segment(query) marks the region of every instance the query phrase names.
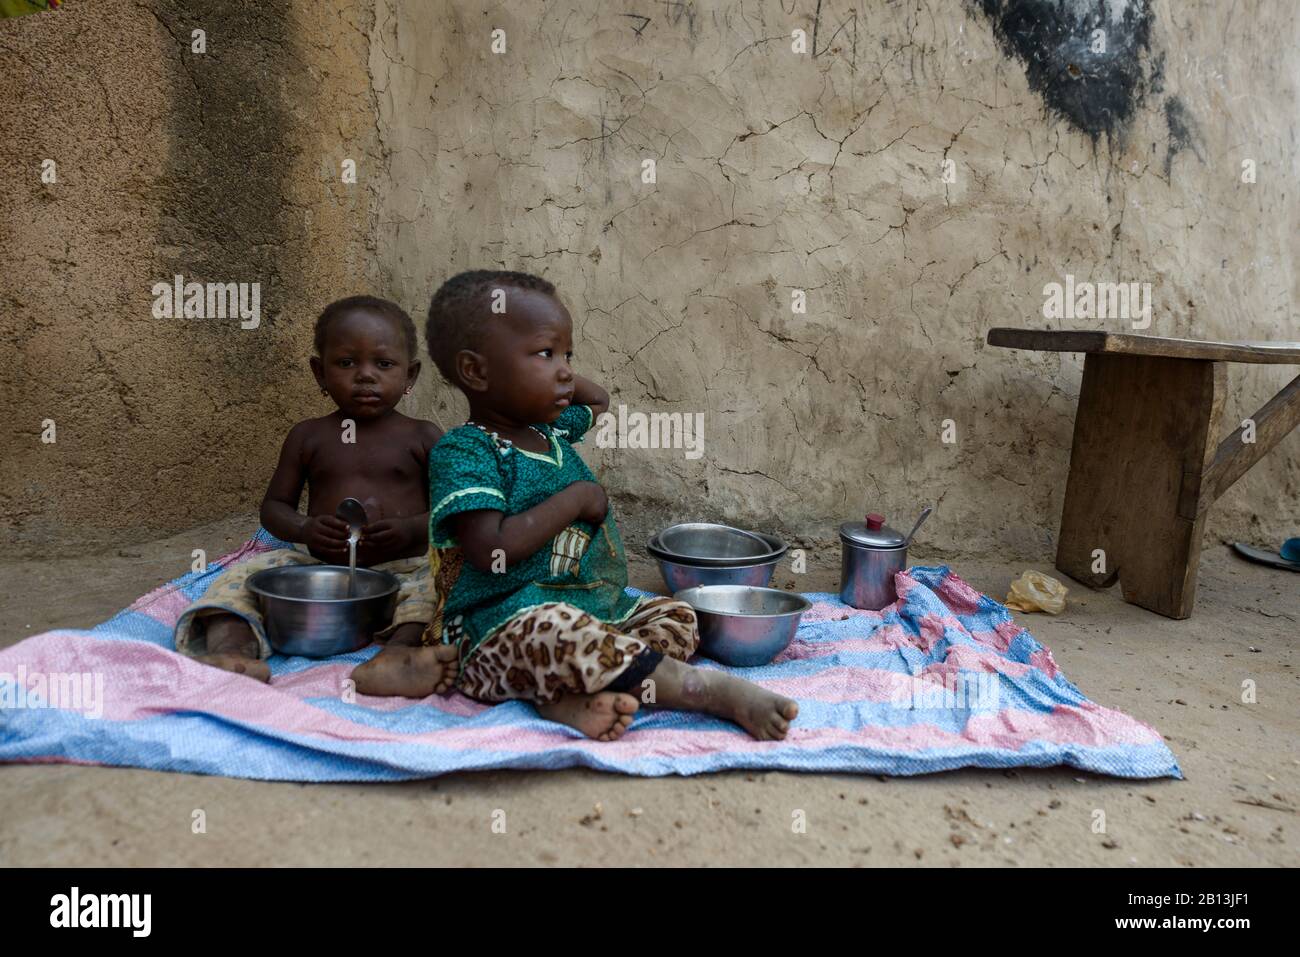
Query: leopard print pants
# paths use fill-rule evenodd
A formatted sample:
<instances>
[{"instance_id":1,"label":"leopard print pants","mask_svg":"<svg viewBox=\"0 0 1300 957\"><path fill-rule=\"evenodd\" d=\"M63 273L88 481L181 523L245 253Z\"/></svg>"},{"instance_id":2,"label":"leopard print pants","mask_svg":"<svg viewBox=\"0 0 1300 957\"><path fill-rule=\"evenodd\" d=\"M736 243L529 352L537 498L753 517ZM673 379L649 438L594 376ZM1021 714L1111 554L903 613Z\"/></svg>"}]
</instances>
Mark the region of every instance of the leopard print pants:
<instances>
[{"instance_id":1,"label":"leopard print pants","mask_svg":"<svg viewBox=\"0 0 1300 957\"><path fill-rule=\"evenodd\" d=\"M616 625L604 623L578 608L564 603L550 603L527 609L509 620L475 650L463 667L457 688L474 699L491 702L519 699L551 704L567 693L591 694L607 688L647 650L685 661L696 651L699 639L695 612L688 604L662 596L643 602L628 618Z\"/></svg>"}]
</instances>

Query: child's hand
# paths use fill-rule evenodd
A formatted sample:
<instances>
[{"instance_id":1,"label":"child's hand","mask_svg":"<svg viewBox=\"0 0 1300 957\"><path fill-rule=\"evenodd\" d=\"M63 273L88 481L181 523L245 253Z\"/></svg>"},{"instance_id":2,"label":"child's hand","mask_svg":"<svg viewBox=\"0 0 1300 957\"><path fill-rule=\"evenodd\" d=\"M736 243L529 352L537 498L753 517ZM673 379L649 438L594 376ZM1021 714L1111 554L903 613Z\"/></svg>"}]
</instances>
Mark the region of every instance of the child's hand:
<instances>
[{"instance_id":1,"label":"child's hand","mask_svg":"<svg viewBox=\"0 0 1300 957\"><path fill-rule=\"evenodd\" d=\"M417 544L423 523L417 524L405 518L379 520L364 526L361 531L362 541L371 552L391 555L406 555L407 551Z\"/></svg>"},{"instance_id":2,"label":"child's hand","mask_svg":"<svg viewBox=\"0 0 1300 957\"><path fill-rule=\"evenodd\" d=\"M602 486L595 482L584 481L573 484L582 488L584 496L582 508L578 515L579 519L598 526L603 523L608 511L608 501L606 493Z\"/></svg>"},{"instance_id":3,"label":"child's hand","mask_svg":"<svg viewBox=\"0 0 1300 957\"><path fill-rule=\"evenodd\" d=\"M310 517L302 528L303 542L313 554L347 555L347 543L349 528L346 522L334 515L320 515Z\"/></svg>"}]
</instances>

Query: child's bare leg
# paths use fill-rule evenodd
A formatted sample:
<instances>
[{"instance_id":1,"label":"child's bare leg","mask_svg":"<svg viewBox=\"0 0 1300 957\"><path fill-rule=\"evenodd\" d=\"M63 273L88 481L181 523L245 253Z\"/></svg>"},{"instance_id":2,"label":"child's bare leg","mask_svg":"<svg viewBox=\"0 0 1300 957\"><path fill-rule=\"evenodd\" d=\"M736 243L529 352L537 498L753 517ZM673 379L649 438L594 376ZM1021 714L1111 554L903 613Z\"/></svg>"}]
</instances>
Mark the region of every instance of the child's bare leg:
<instances>
[{"instance_id":1,"label":"child's bare leg","mask_svg":"<svg viewBox=\"0 0 1300 957\"><path fill-rule=\"evenodd\" d=\"M592 694L567 694L558 701L550 704L539 703L536 707L542 717L568 725L597 740L612 741L621 737L630 725L639 706L636 698L626 693L603 691Z\"/></svg>"},{"instance_id":2,"label":"child's bare leg","mask_svg":"<svg viewBox=\"0 0 1300 957\"><path fill-rule=\"evenodd\" d=\"M394 696L421 698L450 691L459 674L459 649L454 645L442 644L422 646L425 623L409 622L397 627L388 638L387 643L376 656L354 669L351 676L359 693L374 696Z\"/></svg>"},{"instance_id":3,"label":"child's bare leg","mask_svg":"<svg viewBox=\"0 0 1300 957\"><path fill-rule=\"evenodd\" d=\"M202 624L205 630L207 653L194 658L199 661L265 682L270 681L270 670L266 662L260 659L258 641L250 626L243 618L235 614L223 613L203 617Z\"/></svg>"},{"instance_id":4,"label":"child's bare leg","mask_svg":"<svg viewBox=\"0 0 1300 957\"><path fill-rule=\"evenodd\" d=\"M420 647L422 643L422 636L427 624L420 622L408 622L396 627L384 643L388 646Z\"/></svg>"},{"instance_id":5,"label":"child's bare leg","mask_svg":"<svg viewBox=\"0 0 1300 957\"><path fill-rule=\"evenodd\" d=\"M697 668L670 657L665 656L649 677L654 681L655 706L704 712L737 722L757 740L779 740L786 736L790 723L798 716L797 702L725 672Z\"/></svg>"}]
</instances>

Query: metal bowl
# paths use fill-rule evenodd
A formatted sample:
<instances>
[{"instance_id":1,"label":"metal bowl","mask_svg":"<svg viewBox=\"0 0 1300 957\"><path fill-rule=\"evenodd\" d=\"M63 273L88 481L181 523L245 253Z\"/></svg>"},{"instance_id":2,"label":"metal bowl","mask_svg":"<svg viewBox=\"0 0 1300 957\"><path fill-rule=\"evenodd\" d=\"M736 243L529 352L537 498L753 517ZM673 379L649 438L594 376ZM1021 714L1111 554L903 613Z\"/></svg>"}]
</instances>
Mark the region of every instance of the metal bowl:
<instances>
[{"instance_id":1,"label":"metal bowl","mask_svg":"<svg viewBox=\"0 0 1300 957\"><path fill-rule=\"evenodd\" d=\"M349 572L348 567L327 565L290 565L261 570L250 576L246 585L256 595L262 611L267 638L274 649L282 654L312 657L324 657L356 651L371 643L374 633L388 626L395 610L400 583L393 574L373 569L356 568L356 595L347 597Z\"/></svg>"},{"instance_id":2,"label":"metal bowl","mask_svg":"<svg viewBox=\"0 0 1300 957\"><path fill-rule=\"evenodd\" d=\"M674 526L652 537L647 544L647 551L655 558L687 565L726 567L742 564L756 564L779 559L789 548L785 543L774 536L753 532L746 532L724 526L694 523ZM718 529L726 529L721 533L713 533ZM733 531L743 537L732 536ZM676 530L688 530L678 534Z\"/></svg>"},{"instance_id":3,"label":"metal bowl","mask_svg":"<svg viewBox=\"0 0 1300 957\"><path fill-rule=\"evenodd\" d=\"M660 557L657 561L661 575L670 593L700 586L713 585L738 585L767 586L773 577L779 558L756 564L721 566L702 566L671 561Z\"/></svg>"},{"instance_id":4,"label":"metal bowl","mask_svg":"<svg viewBox=\"0 0 1300 957\"><path fill-rule=\"evenodd\" d=\"M689 588L674 594L675 599L687 602L696 610L701 639L700 652L729 666L752 667L769 663L793 641L801 616L811 607L810 602L799 594L763 587L721 585Z\"/></svg>"}]
</instances>

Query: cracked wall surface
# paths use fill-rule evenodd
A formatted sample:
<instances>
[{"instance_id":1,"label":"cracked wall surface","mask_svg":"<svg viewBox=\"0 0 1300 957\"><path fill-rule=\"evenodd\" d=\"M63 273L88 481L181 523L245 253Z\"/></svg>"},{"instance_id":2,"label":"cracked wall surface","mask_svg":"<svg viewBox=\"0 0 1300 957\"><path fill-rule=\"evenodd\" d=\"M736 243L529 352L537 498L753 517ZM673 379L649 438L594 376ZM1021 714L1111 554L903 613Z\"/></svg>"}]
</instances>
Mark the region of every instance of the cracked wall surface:
<instances>
[{"instance_id":1,"label":"cracked wall surface","mask_svg":"<svg viewBox=\"0 0 1300 957\"><path fill-rule=\"evenodd\" d=\"M939 505L924 535L941 554L996 550L1040 559L1051 555L1062 499L1083 356L1021 353L985 346L986 330L1001 325L1045 327L1042 287L1071 273L1082 280L1151 282L1154 334L1210 339L1298 340L1295 305L1297 13L1285 3L1152 3L1072 4L1142 28L1142 78L1106 90L1105 109L1121 98L1133 115L1089 120L1086 94L1047 104L997 38L990 12L1014 41L1016 4L870 3L800 1L608 5L577 2L403 4L379 0L371 59L388 172L382 181L377 250L391 290L415 311L443 278L466 267L533 270L556 282L575 317L578 363L632 410L705 412L705 455L692 462L680 452L588 448L635 539L670 519L719 519L807 538L833 538L837 524L875 508L901 526L928 501ZM1292 435L1217 505L1209 533L1270 542L1295 532L1300 486L1300 437ZM1289 367L1232 367L1224 430L1252 413L1297 371ZM417 405L450 426L462 421L464 400L427 376ZM791 30L807 31L809 55L791 53ZM791 313L792 290L807 290L807 314ZM1080 320L1074 326L1131 331L1125 323ZM1256 160L1257 183L1239 181L1244 158ZM642 160L656 160L657 183L641 183ZM490 31L505 30L506 53L490 52ZM941 441L945 418L956 424L956 443ZM951 160L956 182L943 182L944 160Z\"/></svg>"},{"instance_id":2,"label":"cracked wall surface","mask_svg":"<svg viewBox=\"0 0 1300 957\"><path fill-rule=\"evenodd\" d=\"M998 551L1038 561L1052 554L1083 357L989 349L983 337L993 325L1042 326L1043 285L1064 278L1152 283L1155 334L1250 340L1296 339L1297 15L1287 3L1067 2L1053 8L1140 25L1150 33L1116 46L1128 79L1087 87L1110 60L1071 57L1077 38L1049 30L1050 55L1036 60L1018 18L1035 0L981 0L958 4L829 0L479 3L387 0L82 3L0 24L0 53L12 86L0 109L0 311L6 359L0 485L8 544L45 549L133 539L256 507L289 424L326 410L305 372L313 315L332 297L365 290L395 298L419 319L439 282L460 269L495 266L539 272L557 283L576 320L578 364L632 411L704 413L704 452L585 448L616 502L630 542L670 519L719 518L808 540L833 538L837 524L872 507L902 526L925 502L939 505L924 534L929 555ZM1209 535L1269 542L1294 533L1300 496L1300 438L1291 435L1210 512ZM150 285L179 271L198 280L262 281L264 319L255 332L150 317ZM1224 428L1257 409L1295 369L1231 366ZM427 365L410 410L457 425L466 406ZM209 29L206 59L184 53L194 27ZM338 163L358 159L358 185L339 183ZM40 183L39 161L58 159L59 184ZM44 418L59 423L55 446L38 441ZM791 52L793 29L806 30L809 52ZM1256 161L1257 183L1240 182L1242 160ZM806 290L807 313L791 312L792 291ZM641 182L643 160L656 160L657 183ZM506 53L490 52L494 28L505 30ZM1080 320L1071 325L1122 330L1125 324Z\"/></svg>"},{"instance_id":3,"label":"cracked wall surface","mask_svg":"<svg viewBox=\"0 0 1300 957\"><path fill-rule=\"evenodd\" d=\"M0 249L0 337L5 351L0 498L4 538L14 547L46 550L134 540L257 507L288 426L325 409L306 368L313 317L326 301L369 284L374 209L370 186L342 186L338 165L346 155L373 169L376 134L368 73L370 8L346 2L112 2L89 0L49 13L0 22L0 57L8 79L0 119ZM261 283L261 326L251 331L222 320L154 319L151 287L178 272L188 280ZM56 161L56 183L39 178L45 157ZM206 33L206 53L191 52L194 29ZM41 443L42 422L55 421L55 443Z\"/></svg>"}]
</instances>

